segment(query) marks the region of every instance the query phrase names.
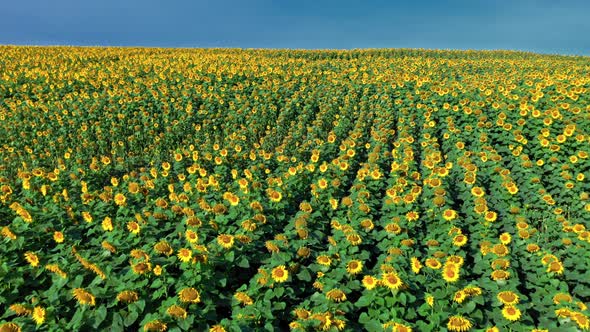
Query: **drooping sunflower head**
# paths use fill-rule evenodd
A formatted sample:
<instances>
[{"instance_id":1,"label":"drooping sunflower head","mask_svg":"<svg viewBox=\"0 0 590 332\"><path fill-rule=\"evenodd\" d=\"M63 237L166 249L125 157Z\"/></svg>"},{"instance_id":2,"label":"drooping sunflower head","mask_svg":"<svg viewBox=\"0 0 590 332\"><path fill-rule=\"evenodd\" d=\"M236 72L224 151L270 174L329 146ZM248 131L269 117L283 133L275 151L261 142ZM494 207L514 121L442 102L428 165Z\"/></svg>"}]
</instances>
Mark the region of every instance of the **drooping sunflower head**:
<instances>
[{"instance_id":1,"label":"drooping sunflower head","mask_svg":"<svg viewBox=\"0 0 590 332\"><path fill-rule=\"evenodd\" d=\"M192 287L188 288L185 288L179 291L178 295L181 301L181 302L188 303L198 303L201 301L200 296L200 294L198 290Z\"/></svg>"}]
</instances>

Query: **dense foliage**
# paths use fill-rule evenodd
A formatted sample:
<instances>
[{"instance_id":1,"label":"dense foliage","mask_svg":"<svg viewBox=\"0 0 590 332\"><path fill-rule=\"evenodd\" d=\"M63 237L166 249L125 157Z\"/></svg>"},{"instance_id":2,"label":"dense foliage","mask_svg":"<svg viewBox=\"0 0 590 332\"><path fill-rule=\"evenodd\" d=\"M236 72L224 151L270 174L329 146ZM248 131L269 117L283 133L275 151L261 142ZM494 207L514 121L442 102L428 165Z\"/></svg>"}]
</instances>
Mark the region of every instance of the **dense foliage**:
<instances>
[{"instance_id":1,"label":"dense foliage","mask_svg":"<svg viewBox=\"0 0 590 332\"><path fill-rule=\"evenodd\" d=\"M590 329L590 261L590 59L511 52L392 50L332 51L27 47L3 46L0 55L0 331L110 330L181 331L337 330L400 331L577 331Z\"/></svg>"}]
</instances>

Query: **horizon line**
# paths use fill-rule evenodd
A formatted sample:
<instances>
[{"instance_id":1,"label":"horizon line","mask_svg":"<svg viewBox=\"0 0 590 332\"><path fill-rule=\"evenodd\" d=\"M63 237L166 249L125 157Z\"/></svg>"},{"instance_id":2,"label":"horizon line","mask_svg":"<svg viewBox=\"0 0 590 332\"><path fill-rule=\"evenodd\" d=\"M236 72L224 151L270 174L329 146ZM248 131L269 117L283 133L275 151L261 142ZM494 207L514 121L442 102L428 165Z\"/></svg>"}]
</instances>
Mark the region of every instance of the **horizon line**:
<instances>
[{"instance_id":1,"label":"horizon line","mask_svg":"<svg viewBox=\"0 0 590 332\"><path fill-rule=\"evenodd\" d=\"M12 47L67 48L119 48L123 49L128 48L155 49L175 49L216 50L257 50L280 51L322 51L326 52L335 51L333 52L342 51L346 52L380 50L404 50L427 51L464 52L476 52L497 53L501 52L520 53L535 55L574 57L590 58L590 55L580 54L555 53L516 49L489 49L451 48L424 48L402 47L382 47L340 48L323 48L283 47L274 48L272 47L249 47L227 46L164 46L142 45L123 45L89 44L62 44L58 43L52 44L8 44L0 43L0 47Z\"/></svg>"}]
</instances>

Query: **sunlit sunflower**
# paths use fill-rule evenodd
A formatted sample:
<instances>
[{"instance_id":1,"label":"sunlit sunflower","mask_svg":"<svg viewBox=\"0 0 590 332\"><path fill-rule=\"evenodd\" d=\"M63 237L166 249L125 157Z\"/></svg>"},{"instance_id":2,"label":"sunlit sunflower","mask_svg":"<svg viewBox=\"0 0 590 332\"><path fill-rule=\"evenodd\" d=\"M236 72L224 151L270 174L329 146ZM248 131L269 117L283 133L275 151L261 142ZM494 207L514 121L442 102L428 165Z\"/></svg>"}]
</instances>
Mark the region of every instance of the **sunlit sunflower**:
<instances>
[{"instance_id":1,"label":"sunlit sunflower","mask_svg":"<svg viewBox=\"0 0 590 332\"><path fill-rule=\"evenodd\" d=\"M502 291L497 294L497 298L502 304L507 305L515 305L519 303L519 299L518 295L511 291Z\"/></svg>"},{"instance_id":2,"label":"sunlit sunflower","mask_svg":"<svg viewBox=\"0 0 590 332\"><path fill-rule=\"evenodd\" d=\"M137 222L133 221L127 223L127 227L128 231L135 235L139 234L140 230L141 230L140 226Z\"/></svg>"},{"instance_id":3,"label":"sunlit sunflower","mask_svg":"<svg viewBox=\"0 0 590 332\"><path fill-rule=\"evenodd\" d=\"M511 305L507 305L502 309L502 313L503 317L510 321L517 321L521 316L521 311L515 306Z\"/></svg>"},{"instance_id":4,"label":"sunlit sunflower","mask_svg":"<svg viewBox=\"0 0 590 332\"><path fill-rule=\"evenodd\" d=\"M457 213L455 210L451 209L446 209L443 213L443 218L447 221L451 221L457 218Z\"/></svg>"},{"instance_id":5,"label":"sunlit sunflower","mask_svg":"<svg viewBox=\"0 0 590 332\"><path fill-rule=\"evenodd\" d=\"M180 250L179 248L177 255L180 261L184 262L185 263L191 261L192 257L192 250L185 248L181 248Z\"/></svg>"},{"instance_id":6,"label":"sunlit sunflower","mask_svg":"<svg viewBox=\"0 0 590 332\"><path fill-rule=\"evenodd\" d=\"M95 298L92 294L81 288L77 288L72 291L73 296L79 304L84 305L94 306L95 304Z\"/></svg>"},{"instance_id":7,"label":"sunlit sunflower","mask_svg":"<svg viewBox=\"0 0 590 332\"><path fill-rule=\"evenodd\" d=\"M450 331L460 332L464 332L469 330L473 327L472 322L462 316L455 315L457 316L451 316L447 324L447 329Z\"/></svg>"},{"instance_id":8,"label":"sunlit sunflower","mask_svg":"<svg viewBox=\"0 0 590 332\"><path fill-rule=\"evenodd\" d=\"M39 259L38 255L34 253L29 251L30 252L26 252L24 256L25 256L25 260L33 267L37 267L39 264Z\"/></svg>"},{"instance_id":9,"label":"sunlit sunflower","mask_svg":"<svg viewBox=\"0 0 590 332\"><path fill-rule=\"evenodd\" d=\"M234 236L232 235L226 234L222 234L217 237L217 243L221 246L226 249L229 249L233 247L234 243Z\"/></svg>"},{"instance_id":10,"label":"sunlit sunflower","mask_svg":"<svg viewBox=\"0 0 590 332\"><path fill-rule=\"evenodd\" d=\"M455 282L459 280L460 276L458 269L450 267L445 267L442 272L442 276L445 281L451 283Z\"/></svg>"},{"instance_id":11,"label":"sunlit sunflower","mask_svg":"<svg viewBox=\"0 0 590 332\"><path fill-rule=\"evenodd\" d=\"M369 290L371 290L375 288L378 284L378 279L377 279L370 275L365 275L362 280L362 283L365 288Z\"/></svg>"},{"instance_id":12,"label":"sunlit sunflower","mask_svg":"<svg viewBox=\"0 0 590 332\"><path fill-rule=\"evenodd\" d=\"M382 275L381 281L383 285L393 290L398 290L403 284L403 283L400 277L394 272L390 272Z\"/></svg>"},{"instance_id":13,"label":"sunlit sunflower","mask_svg":"<svg viewBox=\"0 0 590 332\"><path fill-rule=\"evenodd\" d=\"M361 272L363 267L362 262L358 260L352 260L347 263L347 272L352 275L355 275Z\"/></svg>"},{"instance_id":14,"label":"sunlit sunflower","mask_svg":"<svg viewBox=\"0 0 590 332\"><path fill-rule=\"evenodd\" d=\"M326 293L326 298L327 298L335 302L342 302L347 300L346 295L342 290L338 289L332 289Z\"/></svg>"},{"instance_id":15,"label":"sunlit sunflower","mask_svg":"<svg viewBox=\"0 0 590 332\"><path fill-rule=\"evenodd\" d=\"M279 265L272 270L271 275L272 279L276 282L281 283L287 281L289 274L284 265Z\"/></svg>"}]
</instances>

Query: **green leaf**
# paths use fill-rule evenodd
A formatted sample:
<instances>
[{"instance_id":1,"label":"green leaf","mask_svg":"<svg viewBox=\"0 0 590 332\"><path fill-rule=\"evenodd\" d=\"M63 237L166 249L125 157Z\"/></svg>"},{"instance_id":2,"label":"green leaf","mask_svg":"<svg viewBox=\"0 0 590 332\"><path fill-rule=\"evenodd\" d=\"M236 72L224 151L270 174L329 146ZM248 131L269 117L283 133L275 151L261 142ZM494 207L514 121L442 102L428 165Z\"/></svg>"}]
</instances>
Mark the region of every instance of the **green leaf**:
<instances>
[{"instance_id":1,"label":"green leaf","mask_svg":"<svg viewBox=\"0 0 590 332\"><path fill-rule=\"evenodd\" d=\"M311 280L311 276L308 270L306 268L299 273L297 275L298 278L303 281L310 282Z\"/></svg>"},{"instance_id":2,"label":"green leaf","mask_svg":"<svg viewBox=\"0 0 590 332\"><path fill-rule=\"evenodd\" d=\"M371 301L367 296L362 296L355 302L355 306L358 307L365 307L370 305Z\"/></svg>"},{"instance_id":3,"label":"green leaf","mask_svg":"<svg viewBox=\"0 0 590 332\"><path fill-rule=\"evenodd\" d=\"M95 320L93 326L95 329L99 327L102 322L103 322L107 315L107 310L105 306L103 305L96 309L94 314Z\"/></svg>"},{"instance_id":4,"label":"green leaf","mask_svg":"<svg viewBox=\"0 0 590 332\"><path fill-rule=\"evenodd\" d=\"M237 264L240 267L245 268L249 268L250 266L249 262L247 258L243 256Z\"/></svg>"},{"instance_id":5,"label":"green leaf","mask_svg":"<svg viewBox=\"0 0 590 332\"><path fill-rule=\"evenodd\" d=\"M131 326L137 319L139 316L138 312L134 311L132 311L125 317L124 321L124 325L127 327Z\"/></svg>"}]
</instances>

